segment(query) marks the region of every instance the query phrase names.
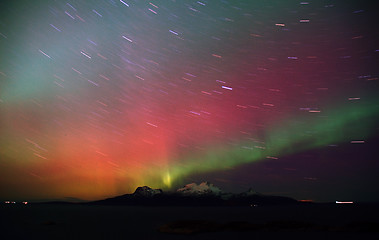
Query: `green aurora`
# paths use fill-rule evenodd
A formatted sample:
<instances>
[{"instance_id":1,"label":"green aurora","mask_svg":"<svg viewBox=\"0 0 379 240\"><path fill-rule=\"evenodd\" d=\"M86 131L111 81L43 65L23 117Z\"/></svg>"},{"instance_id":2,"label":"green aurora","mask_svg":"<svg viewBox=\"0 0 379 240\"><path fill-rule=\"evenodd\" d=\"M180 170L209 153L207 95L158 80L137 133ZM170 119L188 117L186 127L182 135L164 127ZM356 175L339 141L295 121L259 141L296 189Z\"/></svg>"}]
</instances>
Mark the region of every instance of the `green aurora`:
<instances>
[{"instance_id":1,"label":"green aurora","mask_svg":"<svg viewBox=\"0 0 379 240\"><path fill-rule=\"evenodd\" d=\"M361 141L370 137L379 112L377 105L370 105L365 107L359 106L348 107L332 111L328 114L323 114L319 117L307 117L290 119L286 121L268 128L264 142L260 141L244 141L232 147L218 146L208 147L206 152L192 154L191 156L181 160L179 164L172 164L166 169L159 171L159 177L153 177L153 181L148 183L153 186L170 188L173 184L190 175L201 174L208 172L230 169L234 167L267 159L275 159L280 157L323 147L330 145L348 143L352 141ZM157 172L156 170L146 171L154 176ZM312 114L322 114L318 113L309 113Z\"/></svg>"}]
</instances>

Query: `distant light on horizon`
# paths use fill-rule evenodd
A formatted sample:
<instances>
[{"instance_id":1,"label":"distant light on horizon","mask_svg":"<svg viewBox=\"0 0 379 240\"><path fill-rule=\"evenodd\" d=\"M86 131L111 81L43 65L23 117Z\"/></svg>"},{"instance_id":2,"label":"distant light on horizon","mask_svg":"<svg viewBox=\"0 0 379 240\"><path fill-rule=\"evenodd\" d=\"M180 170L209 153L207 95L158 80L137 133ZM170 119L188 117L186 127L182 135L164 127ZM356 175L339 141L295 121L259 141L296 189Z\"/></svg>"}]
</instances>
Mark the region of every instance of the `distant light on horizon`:
<instances>
[{"instance_id":1,"label":"distant light on horizon","mask_svg":"<svg viewBox=\"0 0 379 240\"><path fill-rule=\"evenodd\" d=\"M355 202L351 201L336 201L336 204L352 204Z\"/></svg>"}]
</instances>

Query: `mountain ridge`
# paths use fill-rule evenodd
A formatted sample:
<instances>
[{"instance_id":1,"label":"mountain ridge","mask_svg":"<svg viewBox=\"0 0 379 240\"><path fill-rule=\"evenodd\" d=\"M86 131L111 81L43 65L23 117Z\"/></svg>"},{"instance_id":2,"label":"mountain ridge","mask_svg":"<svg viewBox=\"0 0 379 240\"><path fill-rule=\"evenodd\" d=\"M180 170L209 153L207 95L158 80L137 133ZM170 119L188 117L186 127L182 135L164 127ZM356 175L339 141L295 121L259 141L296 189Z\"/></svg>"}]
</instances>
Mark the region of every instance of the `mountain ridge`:
<instances>
[{"instance_id":1,"label":"mountain ridge","mask_svg":"<svg viewBox=\"0 0 379 240\"><path fill-rule=\"evenodd\" d=\"M251 188L245 192L235 194L223 192L221 189L208 182L203 182L199 184L191 183L186 185L173 192L165 192L160 189L154 189L147 186L138 187L133 194L126 194L114 197L87 203L87 204L110 205L139 205L162 206L246 206L269 205L298 204L297 200L288 197L267 195L261 194L251 189Z\"/></svg>"}]
</instances>

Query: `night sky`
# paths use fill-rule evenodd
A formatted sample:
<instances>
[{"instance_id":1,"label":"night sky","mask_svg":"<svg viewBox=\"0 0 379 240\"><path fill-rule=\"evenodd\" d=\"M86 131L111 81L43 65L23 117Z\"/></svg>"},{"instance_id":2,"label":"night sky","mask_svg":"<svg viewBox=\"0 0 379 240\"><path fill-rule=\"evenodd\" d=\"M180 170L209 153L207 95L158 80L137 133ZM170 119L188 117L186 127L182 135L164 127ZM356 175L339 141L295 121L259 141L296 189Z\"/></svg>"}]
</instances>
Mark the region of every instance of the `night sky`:
<instances>
[{"instance_id":1,"label":"night sky","mask_svg":"<svg viewBox=\"0 0 379 240\"><path fill-rule=\"evenodd\" d=\"M157 0L153 1L133 0L8 1L0 3L0 200L82 199L93 200L133 192L136 187L145 185L170 191L191 182L209 181L225 191L240 192L251 187L258 192L319 201L351 200L356 201L379 201L379 150L379 105L379 35L376 9L366 1L326 0L301 1L279 0L275 1L241 0Z\"/></svg>"}]
</instances>

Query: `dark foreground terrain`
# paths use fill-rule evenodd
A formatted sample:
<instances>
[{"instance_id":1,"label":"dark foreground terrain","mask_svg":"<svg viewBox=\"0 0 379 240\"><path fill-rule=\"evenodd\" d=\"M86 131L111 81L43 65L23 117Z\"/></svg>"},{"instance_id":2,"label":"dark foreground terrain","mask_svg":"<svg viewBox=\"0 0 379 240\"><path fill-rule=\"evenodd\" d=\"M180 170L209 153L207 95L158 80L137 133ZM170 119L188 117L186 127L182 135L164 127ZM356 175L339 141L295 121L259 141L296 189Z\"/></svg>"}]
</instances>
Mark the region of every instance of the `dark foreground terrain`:
<instances>
[{"instance_id":1,"label":"dark foreground terrain","mask_svg":"<svg viewBox=\"0 0 379 240\"><path fill-rule=\"evenodd\" d=\"M356 205L316 204L277 206L229 207L184 207L108 206L69 204L32 204L24 205L0 204L0 239L169 239L293 239L379 239L379 206L374 204Z\"/></svg>"}]
</instances>

